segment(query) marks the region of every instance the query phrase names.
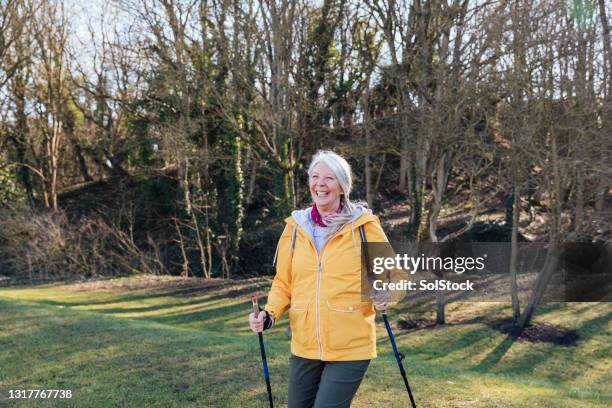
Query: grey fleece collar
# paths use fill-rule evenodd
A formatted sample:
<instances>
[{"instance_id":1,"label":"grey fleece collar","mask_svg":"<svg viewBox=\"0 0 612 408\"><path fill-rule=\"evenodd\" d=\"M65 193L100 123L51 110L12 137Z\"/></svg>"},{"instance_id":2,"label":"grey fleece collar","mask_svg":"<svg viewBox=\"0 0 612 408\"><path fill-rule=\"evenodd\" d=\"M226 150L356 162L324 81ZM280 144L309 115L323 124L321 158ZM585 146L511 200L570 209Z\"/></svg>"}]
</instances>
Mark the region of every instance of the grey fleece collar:
<instances>
[{"instance_id":1,"label":"grey fleece collar","mask_svg":"<svg viewBox=\"0 0 612 408\"><path fill-rule=\"evenodd\" d=\"M309 220L312 207L301 210L296 210L292 212L292 216L299 226L300 225L304 231L310 235L314 241L314 234L312 230L312 225ZM361 205L357 205L355 214L349 222L353 223L366 211L371 211ZM293 252L294 245L296 238L296 231L297 225L294 225L292 230L291 239L288 256L291 257ZM356 255L359 255L357 243L353 226L351 229L353 245ZM280 243L279 239L274 257L273 266L276 266Z\"/></svg>"},{"instance_id":2,"label":"grey fleece collar","mask_svg":"<svg viewBox=\"0 0 612 408\"><path fill-rule=\"evenodd\" d=\"M298 210L294 210L291 215L302 229L308 233L314 240L314 234L312 229L312 225L310 221L312 207L307 207L309 208ZM355 213L351 220L347 223L352 223L362 215L367 209L361 205L357 205Z\"/></svg>"}]
</instances>

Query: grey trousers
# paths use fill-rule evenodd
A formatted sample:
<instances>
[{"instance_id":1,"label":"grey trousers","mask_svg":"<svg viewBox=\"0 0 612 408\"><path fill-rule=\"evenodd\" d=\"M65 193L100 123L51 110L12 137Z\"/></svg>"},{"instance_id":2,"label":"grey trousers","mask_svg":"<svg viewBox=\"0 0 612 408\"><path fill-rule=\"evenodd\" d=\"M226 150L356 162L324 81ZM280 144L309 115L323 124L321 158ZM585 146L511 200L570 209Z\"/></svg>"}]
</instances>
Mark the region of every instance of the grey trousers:
<instances>
[{"instance_id":1,"label":"grey trousers","mask_svg":"<svg viewBox=\"0 0 612 408\"><path fill-rule=\"evenodd\" d=\"M371 360L341 361L324 361L301 358L292 354L290 358L289 381L289 391L288 408L348 408L359 386Z\"/></svg>"}]
</instances>

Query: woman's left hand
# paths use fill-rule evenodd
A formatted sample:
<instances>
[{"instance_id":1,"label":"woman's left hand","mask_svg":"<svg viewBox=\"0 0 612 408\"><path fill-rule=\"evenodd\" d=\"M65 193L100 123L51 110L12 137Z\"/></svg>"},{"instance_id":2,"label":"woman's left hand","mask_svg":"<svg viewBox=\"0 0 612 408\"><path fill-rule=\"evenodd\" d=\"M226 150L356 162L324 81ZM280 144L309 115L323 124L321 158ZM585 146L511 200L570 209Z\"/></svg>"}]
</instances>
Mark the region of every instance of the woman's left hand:
<instances>
[{"instance_id":1,"label":"woman's left hand","mask_svg":"<svg viewBox=\"0 0 612 408\"><path fill-rule=\"evenodd\" d=\"M374 300L373 303L376 310L380 311L384 311L389 308L389 307L391 304L391 302L385 301L380 301Z\"/></svg>"},{"instance_id":2,"label":"woman's left hand","mask_svg":"<svg viewBox=\"0 0 612 408\"><path fill-rule=\"evenodd\" d=\"M373 291L370 293L370 297L376 310L380 311L384 311L391 306L391 298L388 292L380 291Z\"/></svg>"}]
</instances>

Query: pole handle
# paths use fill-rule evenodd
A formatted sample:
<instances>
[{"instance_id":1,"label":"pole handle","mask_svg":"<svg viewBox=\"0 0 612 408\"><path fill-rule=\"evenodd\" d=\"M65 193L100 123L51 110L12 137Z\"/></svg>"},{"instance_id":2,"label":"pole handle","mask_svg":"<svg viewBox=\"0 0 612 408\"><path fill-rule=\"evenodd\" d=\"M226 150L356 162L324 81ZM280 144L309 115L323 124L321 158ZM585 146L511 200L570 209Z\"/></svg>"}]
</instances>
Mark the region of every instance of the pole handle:
<instances>
[{"instance_id":1,"label":"pole handle","mask_svg":"<svg viewBox=\"0 0 612 408\"><path fill-rule=\"evenodd\" d=\"M257 318L259 314L260 310L259 311L258 301L256 295L252 295L251 297L252 303L253 311L255 318Z\"/></svg>"}]
</instances>

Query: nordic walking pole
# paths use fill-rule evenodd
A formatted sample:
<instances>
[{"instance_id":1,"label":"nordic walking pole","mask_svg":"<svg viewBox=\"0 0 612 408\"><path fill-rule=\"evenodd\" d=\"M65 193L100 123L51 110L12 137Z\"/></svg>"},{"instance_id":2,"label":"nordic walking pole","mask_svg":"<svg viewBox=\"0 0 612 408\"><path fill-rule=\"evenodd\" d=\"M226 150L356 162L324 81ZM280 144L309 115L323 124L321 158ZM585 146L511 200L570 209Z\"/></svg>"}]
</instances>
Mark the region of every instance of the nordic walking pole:
<instances>
[{"instance_id":1,"label":"nordic walking pole","mask_svg":"<svg viewBox=\"0 0 612 408\"><path fill-rule=\"evenodd\" d=\"M258 332L258 335L263 367L264 375L266 381L266 385L269 399L270 408L273 408L272 390L271 389L269 374L266 356L262 332ZM255 295L252 295L251 300L252 300L253 310L255 317L258 317L260 311L259 308L257 298Z\"/></svg>"},{"instance_id":2,"label":"nordic walking pole","mask_svg":"<svg viewBox=\"0 0 612 408\"><path fill-rule=\"evenodd\" d=\"M388 334L391 342L395 357L406 387L411 403L413 408L416 408L416 406L407 378L405 370L402 363L402 359L404 358L404 355L398 352L396 345L394 336L390 325L388 321L386 310L382 310L382 315L386 328ZM364 227L360 225L359 229L362 240L362 247L364 251L366 266L369 271L370 260L369 256L366 236Z\"/></svg>"},{"instance_id":3,"label":"nordic walking pole","mask_svg":"<svg viewBox=\"0 0 612 408\"><path fill-rule=\"evenodd\" d=\"M402 376L413 408L417 408L416 407L413 396L408 382L406 373L402 363L402 359L406 356L398 352L396 345L394 336L390 325L387 317L386 310L381 313L390 339L395 357L396 360L399 367L400 372Z\"/></svg>"}]
</instances>

